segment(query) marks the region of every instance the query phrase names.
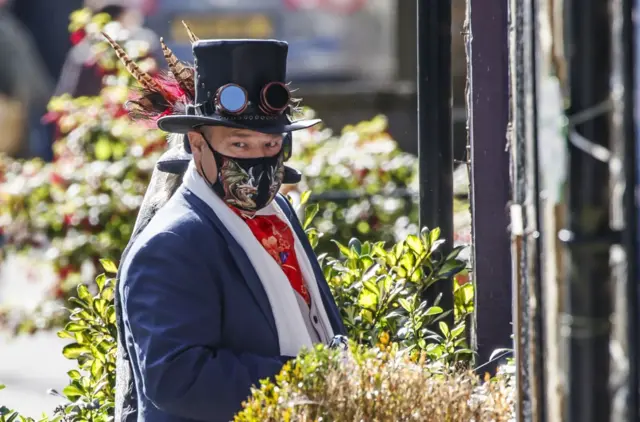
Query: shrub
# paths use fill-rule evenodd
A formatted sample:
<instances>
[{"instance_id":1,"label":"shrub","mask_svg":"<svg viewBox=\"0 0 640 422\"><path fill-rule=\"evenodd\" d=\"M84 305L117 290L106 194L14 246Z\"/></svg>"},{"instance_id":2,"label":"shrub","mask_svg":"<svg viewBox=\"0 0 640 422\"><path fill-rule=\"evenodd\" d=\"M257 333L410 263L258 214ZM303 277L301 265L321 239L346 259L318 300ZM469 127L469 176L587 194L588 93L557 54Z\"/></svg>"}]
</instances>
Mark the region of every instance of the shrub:
<instances>
[{"instance_id":1,"label":"shrub","mask_svg":"<svg viewBox=\"0 0 640 422\"><path fill-rule=\"evenodd\" d=\"M396 343L410 351L425 351L430 359L437 360L457 361L461 355L472 353L465 346L465 318L470 310L468 306L459 308L454 327L449 327L442 319L455 310L445 310L439 306L439 296L432 304L423 299L427 288L437 281L450 282L453 276L465 268L465 263L455 258L462 248L457 248L447 256L436 256L440 244L437 230L424 230L420 237L411 235L405 240L398 243L389 251L385 250L382 243L351 241L349 247L338 245L346 260L327 258L324 270L350 336L359 343L371 346L380 345L384 348L389 342ZM471 286L456 288L456 297L468 294ZM437 322L440 334L432 329Z\"/></svg>"},{"instance_id":2,"label":"shrub","mask_svg":"<svg viewBox=\"0 0 640 422\"><path fill-rule=\"evenodd\" d=\"M117 269L111 261L102 260L106 273L97 276L95 286L97 293L93 296L86 285L77 286L77 296L69 299L75 306L70 312L65 329L58 331L58 336L72 341L61 350L65 358L76 361L78 368L68 371L69 383L61 392L52 391L52 393L61 397L65 401L53 411L53 419L45 418L38 422L77 422L81 421L108 422L113 421L115 392L117 333L114 303L113 305L115 279L106 275L114 275ZM1 416L4 410L6 418L11 414L18 414L7 409L0 409ZM26 422L36 422L27 417ZM0 422L4 422L0 417Z\"/></svg>"},{"instance_id":3,"label":"shrub","mask_svg":"<svg viewBox=\"0 0 640 422\"><path fill-rule=\"evenodd\" d=\"M514 398L508 382L503 379L486 380L482 384L474 373L455 371L437 365L423 365L414 363L401 354L354 346L348 353L317 346L314 350L302 353L296 360L287 364L274 382L262 381L260 388L254 388L242 411L235 417L235 422L308 421L377 421L381 422L412 421L428 422L511 421L514 416Z\"/></svg>"},{"instance_id":4,"label":"shrub","mask_svg":"<svg viewBox=\"0 0 640 422\"><path fill-rule=\"evenodd\" d=\"M77 361L77 368L68 372L70 383L61 392L66 401L55 412L55 416L64 417L71 421L82 421L105 422L110 421L113 415L115 392L117 334L115 308L113 303L115 283L115 279L102 274L96 278L97 294L92 296L87 287L83 285L77 287L77 297L70 299L78 306L71 311L68 324L57 334L62 338L67 338L74 341L63 348L62 353L68 359ZM102 264L107 272L114 275L117 269L111 261L103 260Z\"/></svg>"},{"instance_id":5,"label":"shrub","mask_svg":"<svg viewBox=\"0 0 640 422\"><path fill-rule=\"evenodd\" d=\"M319 256L325 275L337 304L349 336L360 344L385 348L394 343L416 356L422 352L426 353L429 360L444 360L452 364L460 359L469 360L472 352L466 347L465 326L466 319L473 309L473 287L469 282L461 285L454 281L455 276L466 270L466 262L457 258L465 247L459 245L446 255L442 253L444 239L440 239L440 228L430 229L424 228L419 236L409 235L386 250L384 242L363 242L354 237L346 246L334 240L340 254L340 258L332 258L325 253ZM437 282L451 282L454 293L454 309L445 310L439 306L440 296L431 304L424 299L426 290ZM312 225L319 208L319 204L314 204L304 210L303 227L312 245L317 246L320 234ZM442 319L453 312L455 327L449 327ZM301 196L301 207L305 206L310 194L306 193ZM433 331L437 322L440 333Z\"/></svg>"},{"instance_id":6,"label":"shrub","mask_svg":"<svg viewBox=\"0 0 640 422\"><path fill-rule=\"evenodd\" d=\"M327 239L321 239L318 248L319 252L328 252L334 248L329 239L336 239L345 242L354 237L364 240L393 242L417 230L418 209L416 200L418 176L417 159L414 155L402 152L387 131L387 119L383 116L377 116L371 120L344 127L339 136L334 136L327 130L302 131L296 134L290 165L301 170L305 177L299 185L290 188L289 194L299 195L305 191L314 192L311 202L320 204L321 212L318 216L317 225L319 230L327 235Z\"/></svg>"}]
</instances>

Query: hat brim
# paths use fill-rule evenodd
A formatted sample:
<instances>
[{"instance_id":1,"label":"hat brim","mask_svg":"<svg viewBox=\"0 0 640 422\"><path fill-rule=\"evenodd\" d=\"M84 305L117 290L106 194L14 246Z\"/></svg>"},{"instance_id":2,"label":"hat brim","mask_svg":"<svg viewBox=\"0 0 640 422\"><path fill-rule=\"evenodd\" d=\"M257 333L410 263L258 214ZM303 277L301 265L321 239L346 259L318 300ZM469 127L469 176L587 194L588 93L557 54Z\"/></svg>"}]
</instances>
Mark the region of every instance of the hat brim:
<instances>
[{"instance_id":1,"label":"hat brim","mask_svg":"<svg viewBox=\"0 0 640 422\"><path fill-rule=\"evenodd\" d=\"M262 126L258 124L244 124L232 121L223 117L217 116L172 115L162 117L158 120L157 125L161 130L172 133L186 133L199 126L207 125L210 126L223 126L233 128L251 130L268 134L286 133L309 128L321 122L321 119L313 119L282 123L269 123Z\"/></svg>"},{"instance_id":2,"label":"hat brim","mask_svg":"<svg viewBox=\"0 0 640 422\"><path fill-rule=\"evenodd\" d=\"M182 146L178 146L169 149L161 155L156 164L156 166L160 171L173 174L181 174L185 172L192 158L192 155L186 152Z\"/></svg>"},{"instance_id":3,"label":"hat brim","mask_svg":"<svg viewBox=\"0 0 640 422\"><path fill-rule=\"evenodd\" d=\"M174 174L183 174L186 170L192 158L192 155L186 152L180 145L169 149L160 157L155 166L162 172ZM299 171L285 165L285 169L283 180L283 184L296 184L301 181L302 175Z\"/></svg>"}]
</instances>

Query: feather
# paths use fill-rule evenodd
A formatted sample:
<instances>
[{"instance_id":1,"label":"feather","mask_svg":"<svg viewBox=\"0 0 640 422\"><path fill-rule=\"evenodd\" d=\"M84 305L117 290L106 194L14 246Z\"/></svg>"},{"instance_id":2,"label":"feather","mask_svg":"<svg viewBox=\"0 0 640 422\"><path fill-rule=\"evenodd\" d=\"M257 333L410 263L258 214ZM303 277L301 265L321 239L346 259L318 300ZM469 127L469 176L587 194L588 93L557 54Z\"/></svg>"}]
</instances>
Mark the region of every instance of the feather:
<instances>
[{"instance_id":1,"label":"feather","mask_svg":"<svg viewBox=\"0 0 640 422\"><path fill-rule=\"evenodd\" d=\"M141 70L137 64L130 58L123 48L104 32L102 34L114 50L116 54L134 78L141 84L144 89L164 94L165 90L149 75Z\"/></svg>"},{"instance_id":2,"label":"feather","mask_svg":"<svg viewBox=\"0 0 640 422\"><path fill-rule=\"evenodd\" d=\"M186 104L191 102L187 94L180 85L173 74L169 73L161 73L153 78L154 82L163 87L163 92L154 91L144 89L134 94L130 100L124 105L130 116L134 119L155 121L161 117L172 114L185 114Z\"/></svg>"},{"instance_id":3,"label":"feather","mask_svg":"<svg viewBox=\"0 0 640 422\"><path fill-rule=\"evenodd\" d=\"M197 42L199 39L191 30L185 21L181 21L184 26L186 30L190 40L193 43Z\"/></svg>"},{"instance_id":4,"label":"feather","mask_svg":"<svg viewBox=\"0 0 640 422\"><path fill-rule=\"evenodd\" d=\"M194 76L194 70L180 62L173 52L165 43L163 38L159 38L165 59L167 61L169 68L175 79L186 94L193 99L195 95Z\"/></svg>"}]
</instances>

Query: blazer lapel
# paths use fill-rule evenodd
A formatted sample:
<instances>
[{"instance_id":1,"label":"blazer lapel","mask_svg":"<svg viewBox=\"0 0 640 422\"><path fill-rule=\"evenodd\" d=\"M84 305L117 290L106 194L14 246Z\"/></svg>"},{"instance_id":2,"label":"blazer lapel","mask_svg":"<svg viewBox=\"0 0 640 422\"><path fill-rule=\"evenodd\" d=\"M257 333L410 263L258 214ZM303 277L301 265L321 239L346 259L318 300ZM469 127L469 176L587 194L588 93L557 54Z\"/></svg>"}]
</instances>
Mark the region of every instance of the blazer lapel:
<instances>
[{"instance_id":1,"label":"blazer lapel","mask_svg":"<svg viewBox=\"0 0 640 422\"><path fill-rule=\"evenodd\" d=\"M212 210L200 199L184 187L180 187L184 190L181 193L187 202L201 215L206 216L224 237L231 255L258 305L265 316L275 336L278 337L274 316L267 296L261 281L249 259L246 253Z\"/></svg>"},{"instance_id":2,"label":"blazer lapel","mask_svg":"<svg viewBox=\"0 0 640 422\"><path fill-rule=\"evenodd\" d=\"M296 234L302 243L304 249L308 257L315 275L320 292L327 315L331 322L334 334L341 334L345 335L346 331L340 314L321 267L304 231L293 208L284 196L278 195L276 199L280 207L289 219Z\"/></svg>"}]
</instances>

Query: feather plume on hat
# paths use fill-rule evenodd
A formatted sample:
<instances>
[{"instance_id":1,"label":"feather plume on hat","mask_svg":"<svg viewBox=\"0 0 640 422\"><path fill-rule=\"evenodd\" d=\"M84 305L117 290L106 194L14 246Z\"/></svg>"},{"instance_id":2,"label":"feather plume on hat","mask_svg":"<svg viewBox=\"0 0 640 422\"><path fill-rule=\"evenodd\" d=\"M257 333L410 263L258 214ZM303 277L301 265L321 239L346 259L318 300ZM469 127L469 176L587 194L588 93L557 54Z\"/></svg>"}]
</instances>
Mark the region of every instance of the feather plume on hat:
<instances>
[{"instance_id":1,"label":"feather plume on hat","mask_svg":"<svg viewBox=\"0 0 640 422\"><path fill-rule=\"evenodd\" d=\"M140 91L136 96L127 102L125 106L131 117L137 119L155 121L161 117L172 114L183 114L187 104L191 104L195 97L194 68L180 61L164 42L162 37L160 41L163 53L170 71L152 76L142 70L128 55L122 47L104 32L102 34L111 46L122 63L129 72L140 85ZM198 40L184 22L191 40Z\"/></svg>"}]
</instances>

